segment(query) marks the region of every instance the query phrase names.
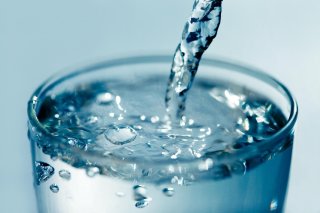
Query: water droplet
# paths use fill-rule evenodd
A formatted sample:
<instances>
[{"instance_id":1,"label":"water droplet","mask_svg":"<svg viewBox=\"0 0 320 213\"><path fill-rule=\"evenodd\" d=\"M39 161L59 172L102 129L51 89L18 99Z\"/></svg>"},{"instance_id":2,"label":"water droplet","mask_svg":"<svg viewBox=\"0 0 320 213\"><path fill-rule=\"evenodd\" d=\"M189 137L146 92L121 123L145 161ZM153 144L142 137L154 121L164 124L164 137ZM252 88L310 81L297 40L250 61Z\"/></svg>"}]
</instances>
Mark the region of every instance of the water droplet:
<instances>
[{"instance_id":1,"label":"water droplet","mask_svg":"<svg viewBox=\"0 0 320 213\"><path fill-rule=\"evenodd\" d=\"M169 187L168 188L164 188L162 191L166 196L171 197L173 196L175 192L174 189L175 188Z\"/></svg>"},{"instance_id":2,"label":"water droplet","mask_svg":"<svg viewBox=\"0 0 320 213\"><path fill-rule=\"evenodd\" d=\"M152 116L151 119L150 119L152 123L156 123L160 121L158 120L160 120L158 116Z\"/></svg>"},{"instance_id":3,"label":"water droplet","mask_svg":"<svg viewBox=\"0 0 320 213\"><path fill-rule=\"evenodd\" d=\"M120 111L124 111L123 107L121 105L121 97L120 96L116 96L116 98L115 98L117 106Z\"/></svg>"},{"instance_id":4,"label":"water droplet","mask_svg":"<svg viewBox=\"0 0 320 213\"><path fill-rule=\"evenodd\" d=\"M147 199L143 199L136 202L135 206L138 208L144 208L148 206L151 200L151 198L145 198Z\"/></svg>"},{"instance_id":5,"label":"water droplet","mask_svg":"<svg viewBox=\"0 0 320 213\"><path fill-rule=\"evenodd\" d=\"M278 201L275 199L273 199L270 204L270 211L274 211L277 210L278 206Z\"/></svg>"},{"instance_id":6,"label":"water droplet","mask_svg":"<svg viewBox=\"0 0 320 213\"><path fill-rule=\"evenodd\" d=\"M116 195L118 197L124 197L125 195L125 193L121 192L117 192Z\"/></svg>"},{"instance_id":7,"label":"water droplet","mask_svg":"<svg viewBox=\"0 0 320 213\"><path fill-rule=\"evenodd\" d=\"M99 94L96 97L96 99L98 103L103 105L107 105L111 103L113 101L114 97L111 93L107 92Z\"/></svg>"},{"instance_id":8,"label":"water droplet","mask_svg":"<svg viewBox=\"0 0 320 213\"><path fill-rule=\"evenodd\" d=\"M112 126L106 130L104 134L107 140L116 145L121 145L129 143L135 140L135 139L137 135L136 131L131 127L127 125L114 125Z\"/></svg>"},{"instance_id":9,"label":"water droplet","mask_svg":"<svg viewBox=\"0 0 320 213\"><path fill-rule=\"evenodd\" d=\"M144 186L140 185L137 185L133 186L133 195L135 200L138 201L142 200L147 198L147 190Z\"/></svg>"},{"instance_id":10,"label":"water droplet","mask_svg":"<svg viewBox=\"0 0 320 213\"><path fill-rule=\"evenodd\" d=\"M190 126L194 124L194 120L193 119L189 119L188 124L189 126L190 124Z\"/></svg>"},{"instance_id":11,"label":"water droplet","mask_svg":"<svg viewBox=\"0 0 320 213\"><path fill-rule=\"evenodd\" d=\"M59 186L57 184L54 184L50 185L50 190L54 193L58 193L59 191Z\"/></svg>"},{"instance_id":12,"label":"water droplet","mask_svg":"<svg viewBox=\"0 0 320 213\"><path fill-rule=\"evenodd\" d=\"M100 173L100 169L98 167L92 166L90 168L89 166L86 170L86 172L87 176L92 177L93 177L98 174Z\"/></svg>"},{"instance_id":13,"label":"water droplet","mask_svg":"<svg viewBox=\"0 0 320 213\"><path fill-rule=\"evenodd\" d=\"M65 170L60 170L59 172L59 176L64 179L66 180L70 180L71 178L71 173L69 171Z\"/></svg>"},{"instance_id":14,"label":"water droplet","mask_svg":"<svg viewBox=\"0 0 320 213\"><path fill-rule=\"evenodd\" d=\"M36 182L38 185L43 182L47 181L54 173L54 168L50 165L47 163L39 161L37 161L35 162L36 170L35 168L36 176Z\"/></svg>"},{"instance_id":15,"label":"water droplet","mask_svg":"<svg viewBox=\"0 0 320 213\"><path fill-rule=\"evenodd\" d=\"M145 115L141 115L140 118L141 121L145 121L146 120L146 116Z\"/></svg>"}]
</instances>

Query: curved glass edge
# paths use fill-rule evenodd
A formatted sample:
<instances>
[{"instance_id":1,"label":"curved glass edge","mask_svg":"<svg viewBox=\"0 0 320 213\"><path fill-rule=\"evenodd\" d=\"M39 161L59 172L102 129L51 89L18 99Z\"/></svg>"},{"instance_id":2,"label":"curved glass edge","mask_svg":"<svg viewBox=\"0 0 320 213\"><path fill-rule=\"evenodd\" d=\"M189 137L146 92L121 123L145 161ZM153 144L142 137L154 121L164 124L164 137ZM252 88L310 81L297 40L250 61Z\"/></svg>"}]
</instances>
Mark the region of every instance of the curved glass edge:
<instances>
[{"instance_id":1,"label":"curved glass edge","mask_svg":"<svg viewBox=\"0 0 320 213\"><path fill-rule=\"evenodd\" d=\"M287 97L290 104L290 114L288 119L286 125L273 135L254 145L242 148L233 152L228 155L223 155L213 159L219 162L228 162L239 159L246 159L247 157L254 156L266 150L277 147L284 139L291 135L293 135L294 129L298 114L298 106L296 100L292 95L288 88L274 78L260 70L246 65L240 65L238 63L223 59L212 59L204 58L201 62L202 64L229 69L235 72L246 74L256 78L272 86L277 85L277 90ZM67 79L81 74L101 69L111 68L111 67L127 65L153 63L171 63L172 57L167 55L153 55L149 56L139 56L123 58L113 59L90 64L79 68L71 69L66 70L51 77L38 87L32 95L28 102L28 110L27 108L29 123L33 129L34 128L44 136L56 141L62 141L63 139L49 133L38 120L35 109L38 102L38 97L50 90L55 85ZM132 163L131 161L116 159L108 159L104 157L97 158L93 153L89 153L72 147L67 147L76 153L102 163L112 161L117 162L121 164ZM185 161L179 161L179 163L186 163L195 162L203 160L202 158ZM166 160L165 162L156 162L160 164L169 164ZM70 70L74 70L71 73Z\"/></svg>"}]
</instances>

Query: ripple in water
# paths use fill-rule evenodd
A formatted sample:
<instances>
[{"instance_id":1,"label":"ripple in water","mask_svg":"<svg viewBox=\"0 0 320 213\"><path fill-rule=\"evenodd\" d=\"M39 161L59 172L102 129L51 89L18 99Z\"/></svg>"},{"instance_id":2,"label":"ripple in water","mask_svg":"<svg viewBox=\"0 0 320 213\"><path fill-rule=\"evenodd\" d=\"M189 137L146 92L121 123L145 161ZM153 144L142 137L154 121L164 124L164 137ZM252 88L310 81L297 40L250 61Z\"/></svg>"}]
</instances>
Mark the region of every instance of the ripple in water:
<instances>
[{"instance_id":1,"label":"ripple in water","mask_svg":"<svg viewBox=\"0 0 320 213\"><path fill-rule=\"evenodd\" d=\"M113 144L118 145L123 145L131 142L134 141L137 136L137 134L135 130L131 127L127 125L113 125L109 127L104 133L106 139Z\"/></svg>"}]
</instances>

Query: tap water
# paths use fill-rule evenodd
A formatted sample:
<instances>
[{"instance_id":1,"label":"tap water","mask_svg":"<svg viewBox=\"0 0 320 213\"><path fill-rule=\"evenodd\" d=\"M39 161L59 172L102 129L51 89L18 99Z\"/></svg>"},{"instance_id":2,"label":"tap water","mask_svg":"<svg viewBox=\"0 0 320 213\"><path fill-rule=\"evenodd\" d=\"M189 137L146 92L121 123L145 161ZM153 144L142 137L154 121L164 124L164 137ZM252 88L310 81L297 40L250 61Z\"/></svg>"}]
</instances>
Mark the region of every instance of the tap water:
<instances>
[{"instance_id":1,"label":"tap water","mask_svg":"<svg viewBox=\"0 0 320 213\"><path fill-rule=\"evenodd\" d=\"M185 103L187 97L187 93L191 87L199 65L202 55L209 46L217 34L221 19L222 4L222 0L195 0L192 13L185 25L182 34L181 40L176 49L174 55L169 79L165 99L166 107L170 123L184 125L185 121L185 117L184 112L186 107Z\"/></svg>"}]
</instances>

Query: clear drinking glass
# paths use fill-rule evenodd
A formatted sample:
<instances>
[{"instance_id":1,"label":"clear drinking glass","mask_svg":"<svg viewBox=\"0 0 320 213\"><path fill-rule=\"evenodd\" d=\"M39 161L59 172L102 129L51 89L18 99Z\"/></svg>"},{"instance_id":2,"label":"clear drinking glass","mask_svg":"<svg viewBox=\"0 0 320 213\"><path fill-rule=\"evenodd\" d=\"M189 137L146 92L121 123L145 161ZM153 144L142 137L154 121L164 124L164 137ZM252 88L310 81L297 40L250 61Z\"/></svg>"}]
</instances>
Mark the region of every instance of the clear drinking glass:
<instances>
[{"instance_id":1,"label":"clear drinking glass","mask_svg":"<svg viewBox=\"0 0 320 213\"><path fill-rule=\"evenodd\" d=\"M295 122L297 118L297 104L286 87L275 79L255 69L218 59L204 59L201 63L193 90L197 87L197 80L202 80L211 95L213 82L223 82L223 85L231 85L229 89L236 85L244 91L254 91L276 106L282 120L281 128L268 137L256 138L254 143L248 138L244 141L231 141L232 146L227 146L191 159L170 159L154 161L142 156L135 158L127 158L110 154L107 150L95 146L100 136L94 135L88 129L77 126L79 118L73 114L77 106L86 106L86 101L96 97L94 91L107 89L96 82L134 82L142 76L155 76L153 83L158 81L164 95L153 100L153 93L143 98L152 113L163 107L164 97L172 56L139 56L105 61L82 67L54 76L45 82L34 92L28 104L29 128L28 134L32 150L34 174L34 185L37 197L38 211L42 213L119 212L202 212L283 212L290 167ZM61 115L54 102L63 92L76 89L80 91L66 97L63 103L72 104L65 107L70 116L66 122L75 124L75 128L66 130L60 121L51 126L53 118L59 119ZM227 88L223 93L230 96L220 97L216 100L228 102L230 109L241 106L241 97L229 95ZM131 85L126 88L128 98L140 92ZM91 124L97 121L93 116L84 119ZM105 94L102 99L107 102L111 95ZM143 82L146 92L151 83ZM146 142L146 154L152 144ZM257 108L254 112L260 115L262 108ZM217 128L212 134L222 130L228 136L228 132ZM106 129L100 127L101 134L105 134ZM74 138L72 134L77 134L81 139ZM202 100L200 96L193 99L190 100ZM51 115L51 120L42 121ZM119 98L112 100L120 104ZM136 108L128 102L128 107ZM269 128L267 123L261 128ZM179 139L171 137L172 141ZM126 144L116 144L120 147ZM113 116L109 113L109 119Z\"/></svg>"}]
</instances>

